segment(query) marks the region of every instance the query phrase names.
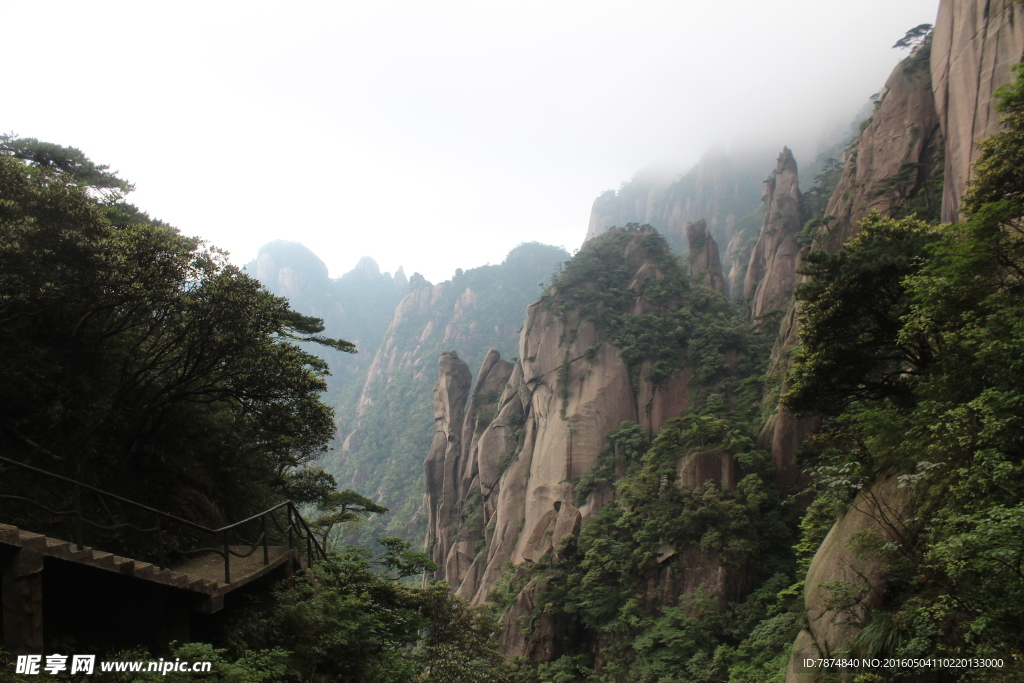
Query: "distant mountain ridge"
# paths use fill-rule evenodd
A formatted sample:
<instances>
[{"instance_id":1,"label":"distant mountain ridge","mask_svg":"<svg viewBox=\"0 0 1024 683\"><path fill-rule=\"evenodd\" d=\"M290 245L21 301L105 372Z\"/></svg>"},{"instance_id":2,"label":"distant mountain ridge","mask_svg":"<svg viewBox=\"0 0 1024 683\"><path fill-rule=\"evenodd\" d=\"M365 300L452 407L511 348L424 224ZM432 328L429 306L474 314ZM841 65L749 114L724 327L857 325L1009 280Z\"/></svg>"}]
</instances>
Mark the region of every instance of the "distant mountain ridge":
<instances>
[{"instance_id":1,"label":"distant mountain ridge","mask_svg":"<svg viewBox=\"0 0 1024 683\"><path fill-rule=\"evenodd\" d=\"M369 545L377 535L397 535L420 543L425 533L426 511L423 505L423 455L434 433L430 399L438 353L456 347L464 359L478 367L492 347L514 356L527 305L536 298L541 283L569 256L563 249L536 243L523 244L513 249L502 263L457 271L453 279L433 285L417 272L407 280L402 269L394 276L380 272L374 260L364 256L353 270L334 280L328 278L326 265L311 250L295 242L277 241L264 246L246 269L274 293L288 297L296 310L324 319L326 334L355 342L360 353L353 355L334 353L327 355L331 373L326 401L335 408L338 433L336 448L322 463L346 487L354 488L392 509L392 514L356 532Z\"/></svg>"},{"instance_id":2,"label":"distant mountain ridge","mask_svg":"<svg viewBox=\"0 0 1024 683\"><path fill-rule=\"evenodd\" d=\"M354 342L357 354L347 354L320 348L309 349L329 362L331 375L327 378L328 389L325 401L335 408L339 434L349 431L350 415L354 413L357 399L374 354L387 327L396 306L408 287L408 281L401 266L395 275L380 272L376 262L370 257L363 257L352 270L337 278L330 278L326 264L308 248L297 242L278 240L263 246L254 260L245 265L243 269L276 295L288 298L293 308L305 314L323 319L327 336Z\"/></svg>"}]
</instances>

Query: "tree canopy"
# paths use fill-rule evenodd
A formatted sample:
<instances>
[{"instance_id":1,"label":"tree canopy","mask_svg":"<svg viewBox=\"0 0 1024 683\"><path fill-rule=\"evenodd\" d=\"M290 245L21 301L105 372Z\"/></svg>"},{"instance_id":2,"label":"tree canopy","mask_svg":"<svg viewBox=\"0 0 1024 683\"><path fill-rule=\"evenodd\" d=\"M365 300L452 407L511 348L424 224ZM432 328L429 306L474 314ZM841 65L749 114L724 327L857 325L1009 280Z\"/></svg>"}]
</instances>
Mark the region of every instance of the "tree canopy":
<instances>
[{"instance_id":1,"label":"tree canopy","mask_svg":"<svg viewBox=\"0 0 1024 683\"><path fill-rule=\"evenodd\" d=\"M892 46L893 48L908 49L912 49L922 44L930 35L933 29L933 25L925 23L917 26L908 30L905 35Z\"/></svg>"},{"instance_id":2,"label":"tree canopy","mask_svg":"<svg viewBox=\"0 0 1024 683\"><path fill-rule=\"evenodd\" d=\"M834 255L822 250L807 253L801 273L811 279L798 287L794 296L801 302L801 345L794 357L794 366L783 402L790 411L838 414L851 400L902 396L906 394L905 376L922 371L931 361L932 351L925 341L909 335L898 339L902 317L908 313L911 301L903 286L904 278L920 269L927 246L937 239L937 232L925 223L911 219L897 221L874 214L863 221L861 232Z\"/></svg>"},{"instance_id":3,"label":"tree canopy","mask_svg":"<svg viewBox=\"0 0 1024 683\"><path fill-rule=\"evenodd\" d=\"M228 262L224 253L149 217L126 202L90 192L89 188L128 190L132 187L75 149L4 136L0 148L0 264L0 371L6 388L0 397L0 426L5 454L136 497L146 484L164 478L166 484L148 492L156 506L191 517L204 509L215 517L239 515L284 494L287 482L325 451L334 430L331 410L319 400L327 364L293 343L298 340L315 341L343 351L355 351L351 343L321 337L321 321L299 314Z\"/></svg>"}]
</instances>

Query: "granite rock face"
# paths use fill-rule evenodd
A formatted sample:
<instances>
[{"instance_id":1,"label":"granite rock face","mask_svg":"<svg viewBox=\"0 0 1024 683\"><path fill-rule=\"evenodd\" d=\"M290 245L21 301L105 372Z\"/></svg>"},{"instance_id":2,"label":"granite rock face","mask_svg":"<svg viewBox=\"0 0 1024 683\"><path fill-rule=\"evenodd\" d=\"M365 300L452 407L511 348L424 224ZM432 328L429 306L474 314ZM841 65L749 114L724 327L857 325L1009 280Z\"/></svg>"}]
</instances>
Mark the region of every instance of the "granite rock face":
<instances>
[{"instance_id":1,"label":"granite rock face","mask_svg":"<svg viewBox=\"0 0 1024 683\"><path fill-rule=\"evenodd\" d=\"M855 624L867 621L870 611L881 604L885 590L885 576L878 560L865 557L853 547L852 541L870 535L890 542L900 542L907 511L905 489L898 488L896 478L892 477L875 483L861 492L846 512L833 526L815 555L807 574L805 585L805 606L808 624L797 637L785 680L789 683L822 683L828 679L817 670L804 668L801 661L806 658L841 657L861 629ZM834 592L824 587L841 581L858 600L848 611L839 612L833 604Z\"/></svg>"},{"instance_id":2,"label":"granite rock face","mask_svg":"<svg viewBox=\"0 0 1024 683\"><path fill-rule=\"evenodd\" d=\"M959 201L970 179L971 165L978 157L976 143L1001 129L991 93L1012 78L1010 66L1020 61L1024 50L1024 9L1012 0L942 0L931 42L928 70L918 52L896 67L871 121L850 149L845 173L829 204L828 213L838 216L827 235L812 247L836 251L857 232L857 222L873 209L885 215L905 215L914 207L944 221L959 220ZM823 585L838 580L863 587L858 616L864 617L884 599L885 577L879 561L862 557L849 545L852 538L867 531L893 540L900 535L906 493L888 478L865 489L842 518L837 521L815 555L807 576L805 595L808 624L796 640L786 683L816 683L826 679L817 672L802 670L801 658L841 654L860 631L850 620L830 610ZM793 418L779 409L761 431L760 445L772 448L777 470L792 473L792 456L801 443L817 426L814 418ZM773 357L773 372L781 377L787 367L786 352L798 342L798 312L792 307L785 317ZM942 180L941 203L937 212L933 204L940 176Z\"/></svg>"},{"instance_id":3,"label":"granite rock face","mask_svg":"<svg viewBox=\"0 0 1024 683\"><path fill-rule=\"evenodd\" d=\"M977 160L979 152L975 143L999 131L1001 127L992 96L995 90L1012 79L1010 67L1020 62L1024 53L1024 7L1013 0L941 0L933 34L930 70L935 106L946 144L942 213L942 222L958 220L960 200L971 177L971 164Z\"/></svg>"},{"instance_id":4,"label":"granite rock face","mask_svg":"<svg viewBox=\"0 0 1024 683\"><path fill-rule=\"evenodd\" d=\"M723 277L718 245L707 229L706 221L702 219L686 226L686 234L689 251L689 267L691 282L707 286L724 295L725 291L725 282Z\"/></svg>"},{"instance_id":5,"label":"granite rock face","mask_svg":"<svg viewBox=\"0 0 1024 683\"><path fill-rule=\"evenodd\" d=\"M858 233L860 221L874 211L891 217L913 213L937 215L943 140L931 94L927 58L930 45L926 44L895 67L877 101L873 115L843 156L843 173L828 204L826 214L833 217L826 228L821 228L810 243L805 245L787 244L788 249L799 248L793 255L790 278L786 286L792 290L807 278L797 273L804 250L818 249L834 252ZM795 417L778 408L763 425L758 438L758 445L772 453L777 478L782 487L795 483L798 473L792 462L793 456L802 443L817 430L820 421L816 416ZM799 343L798 305L788 300L780 309L784 311L772 356L770 374L782 380L789 368L790 351Z\"/></svg>"},{"instance_id":6,"label":"granite rock face","mask_svg":"<svg viewBox=\"0 0 1024 683\"><path fill-rule=\"evenodd\" d=\"M561 309L557 290L528 307L516 362L506 362L492 349L482 363L470 398L465 367L450 353L442 354L434 405L437 432L426 461L429 524L427 546L434 560L444 568L436 575L449 581L458 595L477 604L486 602L507 565L527 567L554 550L567 535L579 533L593 514L614 497L614 491L604 486L578 501L573 482L595 465L607 435L625 421L636 422L653 435L670 419L686 414L696 388L690 384L694 369L687 365L656 387L647 378L644 369L632 374L621 353L600 328L574 308ZM737 581L721 567L716 558L693 548L666 548L654 584L663 594L677 596L705 585L725 602L736 598ZM736 485L737 471L731 456L719 448L682 457L678 466L681 487L700 487L710 480L727 489ZM529 616L540 588L535 582L522 589L504 619L503 649L508 656L520 654L544 660L556 655L543 648L543 638L523 639L520 622ZM634 239L624 246L623 257L631 275L628 289L634 293L633 316L658 309L643 297L645 287L667 276ZM460 429L451 422L459 416L453 402L460 398L467 401ZM559 627L542 619L532 624L535 635ZM712 250L705 248L710 267Z\"/></svg>"},{"instance_id":7,"label":"granite rock face","mask_svg":"<svg viewBox=\"0 0 1024 683\"><path fill-rule=\"evenodd\" d=\"M453 542L455 525L451 523L459 496L462 443L462 425L472 379L468 365L458 358L456 351L442 353L438 362L440 376L434 390L435 434L424 465L426 490L428 499L428 533L436 540L431 553L432 560L442 567L437 573L437 579L445 576L462 577L471 560L471 553L465 552L465 548Z\"/></svg>"},{"instance_id":8,"label":"granite rock face","mask_svg":"<svg viewBox=\"0 0 1024 683\"><path fill-rule=\"evenodd\" d=\"M916 213L924 217L937 216L942 194L938 180L942 175L943 138L934 104L928 68L928 52L931 46L926 44L894 69L875 103L875 110L867 125L843 155L844 171L825 213L835 217L829 224L826 234L818 235L816 246L833 253L858 232L860 221L874 211L888 216Z\"/></svg>"},{"instance_id":9,"label":"granite rock face","mask_svg":"<svg viewBox=\"0 0 1024 683\"><path fill-rule=\"evenodd\" d=\"M515 355L527 305L535 299L539 280L548 276L568 254L561 248L533 243L516 246L501 264L456 271L451 280L433 285L416 272L409 279L406 292L395 308L375 353L359 354L369 365L360 392L354 392L352 418L342 434L343 447L327 456L324 464L344 487L351 487L392 509L388 534L421 539L427 534L428 509L421 492L424 453L429 450L436 423L431 406L439 356L448 350L457 349L459 360L468 364L468 383L488 357L488 349L495 349L509 356ZM486 395L499 394L505 381L498 378L499 368L489 382L501 386L483 389ZM466 456L459 452L451 452L449 466L461 468ZM457 439L462 440L464 423L460 416L454 428ZM461 546L463 555L474 556L472 547ZM479 400L470 407L487 412ZM474 438L471 430L464 444L468 448ZM465 400L458 409L467 410ZM438 562L444 565L446 554Z\"/></svg>"},{"instance_id":10,"label":"granite rock face","mask_svg":"<svg viewBox=\"0 0 1024 683\"><path fill-rule=\"evenodd\" d=\"M1024 10L1011 0L942 0L933 37L893 70L868 121L842 158L843 174L827 208L828 225L803 243L798 171L792 153L784 148L767 183L760 187L767 167L746 175L724 152L711 153L686 175L645 173L595 201L586 241L598 239L616 225L649 223L663 233L674 248L689 253L692 280L745 300L752 320L778 310L780 327L769 372L781 380L788 369L790 352L799 342L799 310L791 295L800 282L800 257L813 249L836 251L857 233L859 222L873 211L896 217L915 213L956 219L960 196L968 183L975 143L1000 129L990 94L1012 76L1009 67L1024 55ZM526 566L556 548L565 535L577 532L614 493L600 490L577 502L571 481L594 464L606 434L624 420L635 420L651 434L688 410L693 396L688 366L657 388L631 377L621 353L591 324L570 309L563 317L538 302L530 307L520 342L520 360L510 367L495 357L483 364L476 385L494 387L507 376L499 397L494 403L470 403L459 436L456 483L441 492L466 502L454 519L458 532L431 531L459 595L484 603L507 562ZM848 540L860 533L875 533L889 539L898 536L905 499L891 478L868 487L833 527L812 562L806 585L808 624L793 647L803 653L840 654L858 632L830 609L824 585L841 580L862 586L861 617L884 597L885 578L878 562L859 556ZM723 600L735 600L738 583L718 561L697 549L666 546L658 549L659 570L650 577L650 588L670 600L705 585ZM815 416L795 417L777 408L762 427L757 444L771 452L780 487L795 483L799 477L792 456L821 423ZM680 486L697 488L710 480L725 488L736 486L736 466L724 451L712 449L687 455L676 464ZM557 654L536 649L543 639L527 642L519 632L520 620L531 617L541 587L528 584L505 616L504 651L547 660ZM665 277L656 264L629 260L634 316L653 309L642 295L644 284ZM752 229L746 224L756 207L755 191L763 198L764 213ZM814 680L794 665L786 681ZM532 623L535 633L549 633L558 624ZM440 439L429 456L438 461L442 444ZM446 508L442 498L431 498L438 511Z\"/></svg>"},{"instance_id":11,"label":"granite rock face","mask_svg":"<svg viewBox=\"0 0 1024 683\"><path fill-rule=\"evenodd\" d=\"M571 481L594 466L607 434L625 420L637 421L637 414L629 371L618 350L604 342L594 325L571 316L564 321L536 303L529 308L517 365L501 360L493 349L483 364L459 431L443 432L449 414L447 404L435 400L435 416L439 429L427 460L427 496L430 519L427 544L435 561L445 566L442 576L456 588L456 593L476 603L485 602L507 561L517 564L537 561L567 534L578 532L585 516L597 511L594 502L578 510ZM444 395L450 382L444 355L435 396ZM445 476L452 475L452 485L431 472L443 458ZM592 346L597 350L587 358L587 350Z\"/></svg>"},{"instance_id":12,"label":"granite rock face","mask_svg":"<svg viewBox=\"0 0 1024 683\"><path fill-rule=\"evenodd\" d=\"M765 184L762 200L766 206L766 213L759 237L752 251L744 283L744 294L752 320L770 311L783 310L787 307L794 286L796 257L800 249L795 239L801 228L800 215L800 194L796 161L788 147L784 147L777 160L776 168Z\"/></svg>"},{"instance_id":13,"label":"granite rock face","mask_svg":"<svg viewBox=\"0 0 1024 683\"><path fill-rule=\"evenodd\" d=\"M764 177L771 168L771 152L727 153L721 148L711 150L690 170L683 174L649 171L639 173L618 191L606 191L594 201L585 242L589 241L615 227L623 227L630 223L649 224L662 234L676 253L683 254L687 249L686 225L702 220L716 243L728 245L723 262L725 291L734 298L742 296L742 281L761 220L760 196Z\"/></svg>"}]
</instances>

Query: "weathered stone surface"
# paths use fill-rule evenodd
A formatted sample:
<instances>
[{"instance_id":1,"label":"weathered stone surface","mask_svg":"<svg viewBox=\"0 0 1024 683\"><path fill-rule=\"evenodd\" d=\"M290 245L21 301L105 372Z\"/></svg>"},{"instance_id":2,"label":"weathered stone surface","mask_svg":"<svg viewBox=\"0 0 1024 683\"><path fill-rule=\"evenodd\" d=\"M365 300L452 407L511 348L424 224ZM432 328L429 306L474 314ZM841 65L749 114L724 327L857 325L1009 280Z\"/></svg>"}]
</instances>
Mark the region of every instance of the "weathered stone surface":
<instances>
[{"instance_id":1,"label":"weathered stone surface","mask_svg":"<svg viewBox=\"0 0 1024 683\"><path fill-rule=\"evenodd\" d=\"M831 657L840 656L857 635L873 609L881 603L885 587L885 578L880 560L858 553L850 544L864 534L875 534L888 541L901 542L906 504L905 490L898 488L896 477L879 481L862 491L844 514L831 529L813 558L805 583L805 605L809 624L794 644L794 651L802 653L791 662L786 681L818 681L815 671L804 671L800 663L803 655ZM843 582L860 592L859 604L846 613L838 613L828 607L832 593L821 586L835 582Z\"/></svg>"},{"instance_id":2,"label":"weathered stone surface","mask_svg":"<svg viewBox=\"0 0 1024 683\"><path fill-rule=\"evenodd\" d=\"M688 173L676 175L670 172L646 171L639 173L618 191L607 191L594 201L585 241L590 241L615 226L622 227L630 223L650 224L665 236L671 246L681 252L686 246L685 225L704 219L711 234L722 244L728 244L738 233L738 223L745 215L757 211L762 181L771 167L771 152L757 150L746 153L727 153L721 148L711 149ZM736 243L741 269L745 269L753 239L739 239Z\"/></svg>"},{"instance_id":3,"label":"weathered stone surface","mask_svg":"<svg viewBox=\"0 0 1024 683\"><path fill-rule=\"evenodd\" d=\"M466 410L462 436L462 470L460 474L459 496L464 499L470 495L470 485L481 470L479 440L496 417L500 399L513 372L514 364L500 359L500 353L495 349L490 349L487 354L478 373L472 396ZM495 463L488 463L488 477L491 487L496 476L494 469ZM495 441L496 434L487 439L490 445Z\"/></svg>"},{"instance_id":4,"label":"weathered stone surface","mask_svg":"<svg viewBox=\"0 0 1024 683\"><path fill-rule=\"evenodd\" d=\"M518 364L507 363L492 351L483 362L459 433L460 453L454 486L445 488L443 475L427 476L429 507L439 510L427 537L436 561L446 566L439 574L453 585L458 595L478 604L486 601L507 562L526 566L553 552L567 535L578 533L592 515L615 496L612 487L601 487L578 504L572 482L595 465L608 433L627 420L637 422L653 433L688 410L694 389L690 385L693 368L686 366L656 389L644 376L647 366L641 367L635 395L630 370L618 350L590 320L582 319L577 311L563 312L543 300L530 305L521 338ZM734 597L736 587L715 558L684 547L665 556L661 588L678 595L704 584L717 595ZM729 488L737 482L732 457L719 449L689 455L680 465L683 486L697 487L710 480ZM644 286L665 276L634 243L625 247L624 260L633 273L629 286L636 296L632 314L640 314L654 309L643 297ZM544 641L523 642L518 619L531 611L535 587L526 587L507 616L502 640L506 654L513 655ZM438 435L426 465L433 468L450 449L449 437ZM481 500L472 516L454 514L461 501ZM444 529L440 513L451 490L459 500L453 503ZM533 626L542 630L556 627L547 622ZM440 403L435 408L439 417L448 413ZM616 472L625 475L625 463L617 463ZM530 656L546 657L552 653L530 652ZM439 387L448 382L442 370Z\"/></svg>"},{"instance_id":5,"label":"weathered stone surface","mask_svg":"<svg viewBox=\"0 0 1024 683\"><path fill-rule=\"evenodd\" d=\"M835 217L828 229L795 255L793 271L799 270L801 255L810 248L836 251L859 231L858 222L874 210L888 216L898 212L911 200L924 207L938 198L928 196L931 177L942 170L938 167L943 141L930 91L928 71L924 60L911 58L896 66L887 81L871 120L843 156L844 171L825 212ZM821 421L816 416L794 417L778 408L762 427L757 440L758 446L771 450L777 481L784 488L797 482L799 474L792 461L793 456L803 441L816 431ZM791 301L786 309L772 356L770 373L782 383L789 368L791 350L799 343L798 304ZM807 277L794 273L791 287L799 286Z\"/></svg>"},{"instance_id":6,"label":"weathered stone surface","mask_svg":"<svg viewBox=\"0 0 1024 683\"><path fill-rule=\"evenodd\" d=\"M735 602L740 596L740 584L714 553L701 550L697 545L678 550L666 544L659 549L661 553L659 571L648 579L646 586L646 592L651 602L646 606L651 610L666 604L675 604L680 596L692 594L701 587L717 597L721 608L725 608L730 600Z\"/></svg>"},{"instance_id":7,"label":"weathered stone surface","mask_svg":"<svg viewBox=\"0 0 1024 683\"><path fill-rule=\"evenodd\" d=\"M549 541L542 536L548 522L543 518L557 503L571 504L574 498L570 480L580 476L594 465L607 433L624 421L637 419L629 371L618 350L603 341L591 321L580 322L573 312L564 320L538 303L528 308L528 319L521 343L524 382L531 393L530 416L535 425L532 463L524 510L523 531L511 560L515 563L538 559L549 549ZM586 350L595 347L592 359L586 359ZM551 537L550 545L557 545L560 539Z\"/></svg>"},{"instance_id":8,"label":"weathered stone surface","mask_svg":"<svg viewBox=\"0 0 1024 683\"><path fill-rule=\"evenodd\" d=\"M726 291L719 254L718 245L708 230L705 219L686 225L686 236L689 249L689 267L691 282L705 285L724 295Z\"/></svg>"},{"instance_id":9,"label":"weathered stone surface","mask_svg":"<svg viewBox=\"0 0 1024 683\"><path fill-rule=\"evenodd\" d=\"M928 64L925 59L912 56L895 67L879 96L869 123L843 156L844 171L826 210L826 215L835 216L826 235L819 236L816 246L834 252L859 231L859 221L874 211L889 216L912 200L925 211L938 206L938 192L931 190L929 181L935 173L941 173L940 163L943 140L931 90Z\"/></svg>"},{"instance_id":10,"label":"weathered stone surface","mask_svg":"<svg viewBox=\"0 0 1024 683\"><path fill-rule=\"evenodd\" d=\"M466 363L459 359L455 351L442 353L438 363L440 374L434 393L435 435L424 465L428 515L428 538L433 544L430 557L447 571L454 540L454 528L453 519L458 509L459 463L462 453L461 437L466 403L472 380L471 374ZM461 580L461 566L456 561L452 583ZM439 571L438 578L442 578L446 575Z\"/></svg>"},{"instance_id":11,"label":"weathered stone surface","mask_svg":"<svg viewBox=\"0 0 1024 683\"><path fill-rule=\"evenodd\" d=\"M980 153L974 144L1000 130L999 115L994 109L993 92L1012 78L1010 67L1019 62L1024 54L1024 7L1013 0L941 0L933 34L931 72L935 105L946 142L944 183L942 203L942 221L953 221L959 217L959 202L971 176L971 165Z\"/></svg>"},{"instance_id":12,"label":"weathered stone surface","mask_svg":"<svg viewBox=\"0 0 1024 683\"><path fill-rule=\"evenodd\" d=\"M485 602L500 574L504 563L512 557L524 528L528 490L532 485L530 472L534 461L537 423L528 417L525 422L518 452L512 455L493 492L489 495L494 498L493 513L487 515L488 505L485 501L485 514L488 526L494 526L488 537L488 549L485 567L473 599L474 605ZM522 365L518 365L512 379L513 391L517 397L523 392L529 394L523 379ZM532 402L528 399L524 407L528 413Z\"/></svg>"},{"instance_id":13,"label":"weathered stone surface","mask_svg":"<svg viewBox=\"0 0 1024 683\"><path fill-rule=\"evenodd\" d=\"M684 489L697 489L702 487L706 482L711 481L721 488L728 489L734 488L737 482L737 472L735 463L731 455L717 447L712 449L691 454L680 459L677 465L678 485Z\"/></svg>"},{"instance_id":14,"label":"weathered stone surface","mask_svg":"<svg viewBox=\"0 0 1024 683\"><path fill-rule=\"evenodd\" d=\"M486 519L493 515L496 496L492 496L498 478L503 453L514 448L514 438L511 433L514 412L522 410L518 394L509 390L514 364L501 360L498 351L491 349L484 359L467 406L456 415L450 403L467 399L469 383L468 367L457 366L457 379L452 376L453 366L444 353L439 363L440 375L435 390L435 419L439 429L425 464L428 517L427 543L431 545L432 558L444 558L442 570L437 573L455 586L460 597L473 598L486 565L486 555L477 551L477 544L484 539Z\"/></svg>"},{"instance_id":15,"label":"weathered stone surface","mask_svg":"<svg viewBox=\"0 0 1024 683\"><path fill-rule=\"evenodd\" d=\"M802 663L803 658L818 658L822 656L814 646L813 638L807 630L801 630L793 644L789 661L786 672L785 683L812 683L817 676L817 672L805 670Z\"/></svg>"},{"instance_id":16,"label":"weathered stone surface","mask_svg":"<svg viewBox=\"0 0 1024 683\"><path fill-rule=\"evenodd\" d=\"M728 241L722 260L723 277L725 282L725 291L731 300L742 300L746 273L749 266L750 255L757 240L757 232L737 230Z\"/></svg>"},{"instance_id":17,"label":"weathered stone surface","mask_svg":"<svg viewBox=\"0 0 1024 683\"><path fill-rule=\"evenodd\" d=\"M648 360L641 367L639 384L636 401L637 405L638 422L648 434L652 435L664 427L670 419L684 415L689 409L693 391L690 381L692 374L692 368L688 363L677 373L673 375L662 385L656 387L645 377L651 364Z\"/></svg>"},{"instance_id":18,"label":"weathered stone surface","mask_svg":"<svg viewBox=\"0 0 1024 683\"><path fill-rule=\"evenodd\" d=\"M777 160L776 168L765 185L762 201L766 204L766 213L759 237L751 254L744 285L744 296L747 301L751 320L773 310L784 310L788 305L793 288L795 276L794 268L797 254L800 248L794 239L800 229L800 194L796 161L788 147L784 147Z\"/></svg>"},{"instance_id":19,"label":"weathered stone surface","mask_svg":"<svg viewBox=\"0 0 1024 683\"><path fill-rule=\"evenodd\" d=\"M535 661L549 661L554 658L553 641L554 628L547 616L533 616L533 611L536 606L536 595L546 586L542 581L530 584L520 592L512 606L501 619L503 630L499 638L501 649L505 656L511 658L518 656L527 657ZM535 636L529 641L525 638L523 630L527 625Z\"/></svg>"}]
</instances>

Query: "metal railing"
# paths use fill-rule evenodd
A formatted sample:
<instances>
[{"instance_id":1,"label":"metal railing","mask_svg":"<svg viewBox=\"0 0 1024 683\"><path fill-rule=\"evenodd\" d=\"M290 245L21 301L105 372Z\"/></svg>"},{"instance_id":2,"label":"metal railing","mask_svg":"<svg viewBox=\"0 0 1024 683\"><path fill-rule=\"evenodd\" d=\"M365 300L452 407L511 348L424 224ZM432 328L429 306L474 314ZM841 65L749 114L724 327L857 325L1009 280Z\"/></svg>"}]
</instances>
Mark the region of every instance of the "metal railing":
<instances>
[{"instance_id":1,"label":"metal railing","mask_svg":"<svg viewBox=\"0 0 1024 683\"><path fill-rule=\"evenodd\" d=\"M70 486L70 502L66 492L61 500L67 507L63 509L20 495L4 493L5 485L12 477L0 476L0 500L18 502L33 506L52 517L41 522L44 531L60 522L71 521L70 531L77 550L82 550L86 544L86 529L91 530L89 546L103 551L104 533L108 540L116 536L118 540L109 542L108 548L127 547L137 560L139 554L154 554L160 569L168 569L168 556L190 558L205 554L214 554L223 557L225 584L231 584L231 557L247 558L262 548L264 566L270 564L270 547L284 546L305 553L308 568L321 559L326 559L326 553L294 504L286 501L238 522L214 529L153 508L75 480L0 456L0 475L5 465ZM152 545L139 552L133 552L140 544L126 540L125 534L147 538L152 537ZM124 507L135 516L134 521L120 521L111 507ZM203 538L212 539L213 545L200 548ZM106 518L107 524L94 519L101 516Z\"/></svg>"}]
</instances>

